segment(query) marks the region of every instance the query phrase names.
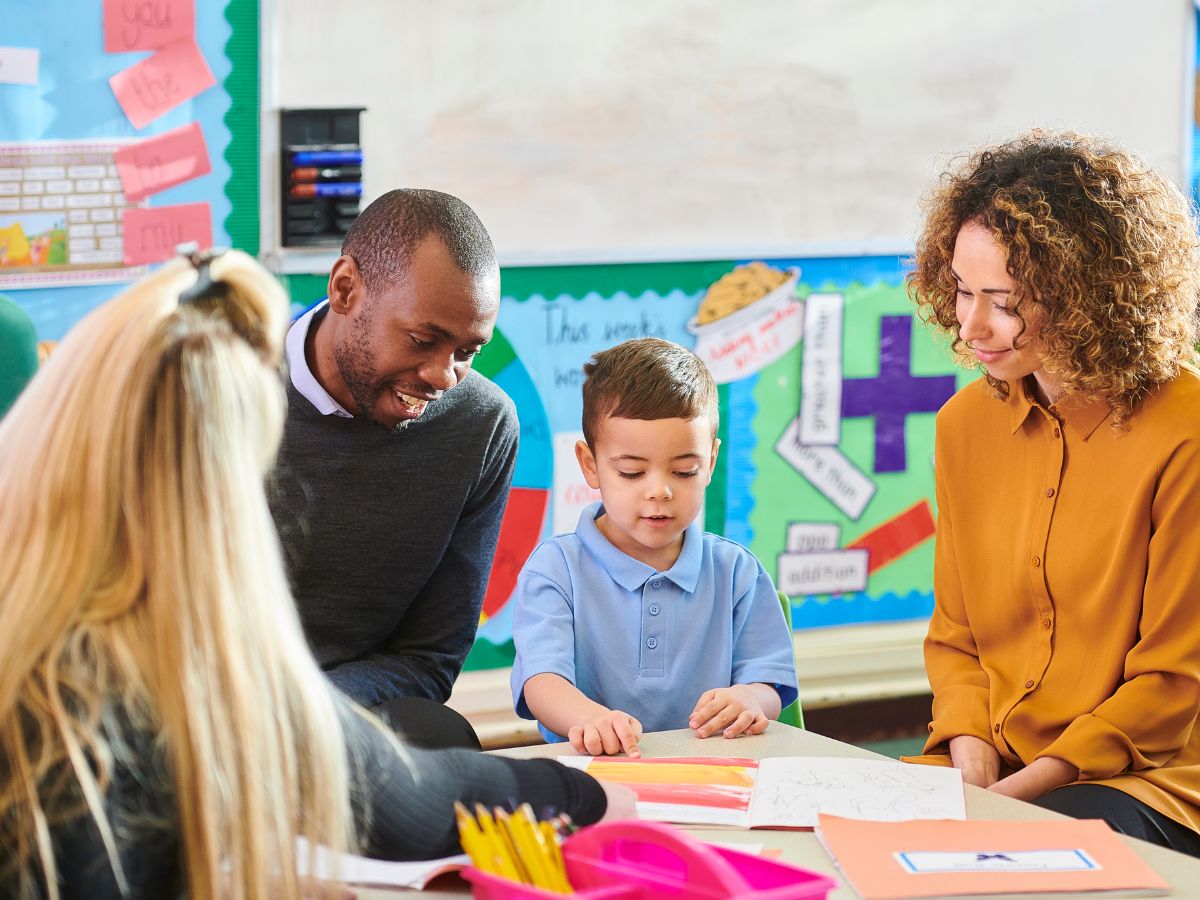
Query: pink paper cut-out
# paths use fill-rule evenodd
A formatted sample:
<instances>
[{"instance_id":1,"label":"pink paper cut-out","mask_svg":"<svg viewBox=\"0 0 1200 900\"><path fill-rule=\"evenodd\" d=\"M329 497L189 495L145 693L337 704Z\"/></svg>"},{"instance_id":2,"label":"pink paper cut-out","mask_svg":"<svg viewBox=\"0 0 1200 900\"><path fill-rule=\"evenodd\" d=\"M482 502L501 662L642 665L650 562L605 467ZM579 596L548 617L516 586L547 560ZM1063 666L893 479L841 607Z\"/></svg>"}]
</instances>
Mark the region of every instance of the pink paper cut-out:
<instances>
[{"instance_id":1,"label":"pink paper cut-out","mask_svg":"<svg viewBox=\"0 0 1200 900\"><path fill-rule=\"evenodd\" d=\"M136 202L147 196L209 172L211 168L201 127L194 122L138 143L119 149L114 156L124 195L129 202Z\"/></svg>"},{"instance_id":2,"label":"pink paper cut-out","mask_svg":"<svg viewBox=\"0 0 1200 900\"><path fill-rule=\"evenodd\" d=\"M196 241L200 249L210 248L212 241L211 214L209 203L191 203L154 208L125 208L123 216L124 260L125 266L135 266L164 261L175 255L177 244Z\"/></svg>"},{"instance_id":3,"label":"pink paper cut-out","mask_svg":"<svg viewBox=\"0 0 1200 900\"><path fill-rule=\"evenodd\" d=\"M108 53L158 49L176 40L194 38L194 0L104 0L103 9L104 33L104 50Z\"/></svg>"},{"instance_id":4,"label":"pink paper cut-out","mask_svg":"<svg viewBox=\"0 0 1200 900\"><path fill-rule=\"evenodd\" d=\"M168 44L150 57L117 73L109 81L118 102L135 128L141 129L163 114L214 85L215 79L197 46L189 38Z\"/></svg>"}]
</instances>

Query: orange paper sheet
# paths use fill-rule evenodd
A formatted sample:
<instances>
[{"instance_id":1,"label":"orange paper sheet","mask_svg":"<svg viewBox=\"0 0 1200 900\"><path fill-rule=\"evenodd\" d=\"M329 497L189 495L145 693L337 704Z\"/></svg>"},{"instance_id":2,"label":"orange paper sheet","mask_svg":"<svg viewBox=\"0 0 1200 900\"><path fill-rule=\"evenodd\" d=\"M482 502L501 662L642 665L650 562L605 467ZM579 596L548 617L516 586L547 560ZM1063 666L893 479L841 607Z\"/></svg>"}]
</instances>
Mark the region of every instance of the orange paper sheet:
<instances>
[{"instance_id":1,"label":"orange paper sheet","mask_svg":"<svg viewBox=\"0 0 1200 900\"><path fill-rule=\"evenodd\" d=\"M863 900L905 900L946 896L1065 892L1142 891L1147 895L1167 894L1169 887L1104 821L1064 819L1040 820L915 820L900 822L879 822L820 815L817 834L850 885ZM908 872L896 855L923 852L959 852L980 854L1081 849L1100 865L1092 871L1064 871Z\"/></svg>"},{"instance_id":2,"label":"orange paper sheet","mask_svg":"<svg viewBox=\"0 0 1200 900\"><path fill-rule=\"evenodd\" d=\"M199 49L191 39L183 39L167 45L150 57L123 70L110 78L109 83L122 109L135 128L141 129L165 113L211 87L215 84L215 79Z\"/></svg>"}]
</instances>

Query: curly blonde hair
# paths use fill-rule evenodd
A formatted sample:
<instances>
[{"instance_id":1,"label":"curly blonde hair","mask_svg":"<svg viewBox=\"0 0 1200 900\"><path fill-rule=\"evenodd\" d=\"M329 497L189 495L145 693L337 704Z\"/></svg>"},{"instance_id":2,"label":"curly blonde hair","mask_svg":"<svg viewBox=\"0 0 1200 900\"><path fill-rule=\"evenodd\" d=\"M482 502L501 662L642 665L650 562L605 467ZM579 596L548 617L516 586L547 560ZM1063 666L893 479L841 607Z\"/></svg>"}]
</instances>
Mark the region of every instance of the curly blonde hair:
<instances>
[{"instance_id":1,"label":"curly blonde hair","mask_svg":"<svg viewBox=\"0 0 1200 900\"><path fill-rule=\"evenodd\" d=\"M921 317L949 334L961 363L975 365L961 340L955 306L957 283L950 267L956 239L963 225L974 222L988 229L1007 253L1007 269L1015 284L1013 312L1027 328L1029 311L1037 311L1039 352L1045 371L1060 380L1064 393L1107 400L1118 428L1128 419L1137 403L1156 385L1174 378L1182 365L1194 361L1200 293L1200 240L1188 201L1173 184L1132 153L1087 135L1034 130L1006 143L980 150L942 176L923 204L925 220L907 285ZM1007 397L1007 384L986 376L999 397Z\"/></svg>"}]
</instances>

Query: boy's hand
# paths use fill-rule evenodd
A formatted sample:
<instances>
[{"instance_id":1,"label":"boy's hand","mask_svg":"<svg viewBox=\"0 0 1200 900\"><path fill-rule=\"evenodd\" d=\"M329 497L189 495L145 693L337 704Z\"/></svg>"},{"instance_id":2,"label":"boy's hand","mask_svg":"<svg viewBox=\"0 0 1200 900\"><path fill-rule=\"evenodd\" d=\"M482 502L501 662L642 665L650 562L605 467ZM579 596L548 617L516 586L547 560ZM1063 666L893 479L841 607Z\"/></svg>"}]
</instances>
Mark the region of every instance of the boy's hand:
<instances>
[{"instance_id":1,"label":"boy's hand","mask_svg":"<svg viewBox=\"0 0 1200 900\"><path fill-rule=\"evenodd\" d=\"M759 734L766 730L769 720L754 690L748 685L735 685L730 687L710 690L701 695L689 719L689 727L696 731L699 738L706 738L722 730L726 738L733 738L743 734Z\"/></svg>"},{"instance_id":2,"label":"boy's hand","mask_svg":"<svg viewBox=\"0 0 1200 900\"><path fill-rule=\"evenodd\" d=\"M642 723L634 717L620 710L606 710L606 711L570 728L567 737L573 748L578 752L595 756L617 754L623 750L629 758L639 758L641 754L637 743L643 733Z\"/></svg>"}]
</instances>

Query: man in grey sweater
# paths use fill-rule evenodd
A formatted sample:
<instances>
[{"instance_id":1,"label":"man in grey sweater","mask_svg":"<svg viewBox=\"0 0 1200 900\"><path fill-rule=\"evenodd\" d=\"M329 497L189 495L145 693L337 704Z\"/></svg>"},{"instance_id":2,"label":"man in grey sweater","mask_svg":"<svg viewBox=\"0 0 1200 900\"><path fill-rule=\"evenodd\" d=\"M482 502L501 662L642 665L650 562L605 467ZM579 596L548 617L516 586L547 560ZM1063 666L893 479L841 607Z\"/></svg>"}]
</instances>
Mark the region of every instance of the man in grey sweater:
<instances>
[{"instance_id":1,"label":"man in grey sweater","mask_svg":"<svg viewBox=\"0 0 1200 900\"><path fill-rule=\"evenodd\" d=\"M271 504L302 621L313 652L333 683L353 700L387 715L400 733L425 744L471 744L475 737L465 722L443 706L473 642L515 461L519 430L513 402L486 378L469 370L474 356L491 337L499 306L499 271L490 237L473 211L458 199L435 191L401 190L386 193L364 210L349 232L328 280L328 300L297 320L286 338L289 370L287 421L271 489ZM463 728L470 736L461 742L445 733Z\"/></svg>"}]
</instances>

